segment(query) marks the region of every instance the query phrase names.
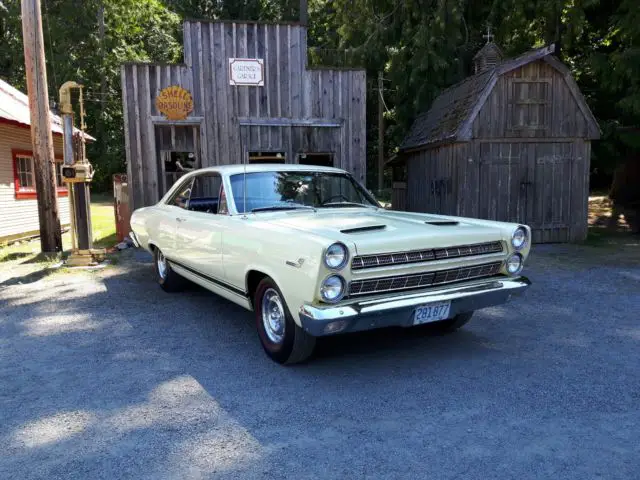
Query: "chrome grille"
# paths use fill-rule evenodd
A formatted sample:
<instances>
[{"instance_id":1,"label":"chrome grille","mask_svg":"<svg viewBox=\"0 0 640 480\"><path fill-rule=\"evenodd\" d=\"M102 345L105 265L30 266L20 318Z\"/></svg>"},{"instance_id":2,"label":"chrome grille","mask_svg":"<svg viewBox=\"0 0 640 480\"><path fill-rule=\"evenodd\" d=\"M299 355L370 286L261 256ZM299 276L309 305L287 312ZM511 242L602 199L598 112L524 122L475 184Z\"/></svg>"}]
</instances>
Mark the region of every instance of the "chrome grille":
<instances>
[{"instance_id":1,"label":"chrome grille","mask_svg":"<svg viewBox=\"0 0 640 480\"><path fill-rule=\"evenodd\" d=\"M487 277L498 274L502 265L502 261L468 267L461 267L452 269L416 274L385 277L370 279L351 281L349 288L349 296L355 296L393 291L427 287L466 280Z\"/></svg>"},{"instance_id":2,"label":"chrome grille","mask_svg":"<svg viewBox=\"0 0 640 480\"><path fill-rule=\"evenodd\" d=\"M352 270L357 270L385 266L406 264L453 258L499 253L503 251L503 245L501 241L492 242L460 246L412 251L394 253L371 255L357 256L353 258L351 266Z\"/></svg>"}]
</instances>

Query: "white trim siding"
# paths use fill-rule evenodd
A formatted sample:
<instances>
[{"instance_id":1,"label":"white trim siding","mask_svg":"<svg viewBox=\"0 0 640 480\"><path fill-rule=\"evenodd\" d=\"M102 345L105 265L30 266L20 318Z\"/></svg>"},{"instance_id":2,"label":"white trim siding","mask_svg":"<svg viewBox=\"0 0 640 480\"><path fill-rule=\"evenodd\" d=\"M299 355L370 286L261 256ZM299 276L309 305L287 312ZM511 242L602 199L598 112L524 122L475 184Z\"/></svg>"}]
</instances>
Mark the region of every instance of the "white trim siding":
<instances>
[{"instance_id":1,"label":"white trim siding","mask_svg":"<svg viewBox=\"0 0 640 480\"><path fill-rule=\"evenodd\" d=\"M19 150L32 151L32 146L29 128L0 123L0 243L7 239L29 233L39 231L39 224L37 204L37 199L16 199L12 150ZM70 221L68 196L58 197L60 221L62 225L68 225ZM54 134L54 152L56 157L62 157L63 153L62 137Z\"/></svg>"}]
</instances>

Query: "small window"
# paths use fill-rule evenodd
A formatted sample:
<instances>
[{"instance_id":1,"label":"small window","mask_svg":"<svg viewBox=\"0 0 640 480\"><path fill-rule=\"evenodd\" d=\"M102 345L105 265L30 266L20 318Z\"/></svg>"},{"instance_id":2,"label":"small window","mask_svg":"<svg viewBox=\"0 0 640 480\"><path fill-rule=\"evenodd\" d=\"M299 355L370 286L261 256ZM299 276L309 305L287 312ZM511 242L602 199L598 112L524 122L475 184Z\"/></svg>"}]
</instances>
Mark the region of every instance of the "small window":
<instances>
[{"instance_id":1,"label":"small window","mask_svg":"<svg viewBox=\"0 0 640 480\"><path fill-rule=\"evenodd\" d=\"M249 153L249 163L274 163L278 164L285 163L285 156L284 152L263 152L253 151Z\"/></svg>"},{"instance_id":2,"label":"small window","mask_svg":"<svg viewBox=\"0 0 640 480\"><path fill-rule=\"evenodd\" d=\"M171 151L164 159L164 167L166 173L178 173L190 172L196 168L196 157L194 152L183 152Z\"/></svg>"},{"instance_id":3,"label":"small window","mask_svg":"<svg viewBox=\"0 0 640 480\"><path fill-rule=\"evenodd\" d=\"M20 187L27 189L35 189L34 173L34 169L33 158L22 155L16 156L16 169Z\"/></svg>"},{"instance_id":4,"label":"small window","mask_svg":"<svg viewBox=\"0 0 640 480\"><path fill-rule=\"evenodd\" d=\"M550 118L550 111L551 105L550 98L551 86L548 81L532 81L521 79L510 79L510 86L509 98L510 106L510 113L508 116L509 128L517 130L520 129L542 129L547 128Z\"/></svg>"},{"instance_id":5,"label":"small window","mask_svg":"<svg viewBox=\"0 0 640 480\"><path fill-rule=\"evenodd\" d=\"M66 186L64 182L63 183L63 178L62 171L64 164L63 162L56 162L56 185L58 189L62 188L66 189Z\"/></svg>"},{"instance_id":6,"label":"small window","mask_svg":"<svg viewBox=\"0 0 640 480\"><path fill-rule=\"evenodd\" d=\"M298 163L300 164L320 166L333 167L333 153L302 153L298 155Z\"/></svg>"},{"instance_id":7,"label":"small window","mask_svg":"<svg viewBox=\"0 0 640 480\"><path fill-rule=\"evenodd\" d=\"M35 168L32 151L25 151L13 150L14 181L15 195L15 199L37 199L37 194L35 179ZM58 196L68 196L68 191L66 186L62 179L62 172L63 160L60 158L55 158L55 179Z\"/></svg>"},{"instance_id":8,"label":"small window","mask_svg":"<svg viewBox=\"0 0 640 480\"><path fill-rule=\"evenodd\" d=\"M169 200L168 204L181 208L186 209L191 195L192 187L193 183L193 179L189 179L187 182L179 187L177 193Z\"/></svg>"}]
</instances>

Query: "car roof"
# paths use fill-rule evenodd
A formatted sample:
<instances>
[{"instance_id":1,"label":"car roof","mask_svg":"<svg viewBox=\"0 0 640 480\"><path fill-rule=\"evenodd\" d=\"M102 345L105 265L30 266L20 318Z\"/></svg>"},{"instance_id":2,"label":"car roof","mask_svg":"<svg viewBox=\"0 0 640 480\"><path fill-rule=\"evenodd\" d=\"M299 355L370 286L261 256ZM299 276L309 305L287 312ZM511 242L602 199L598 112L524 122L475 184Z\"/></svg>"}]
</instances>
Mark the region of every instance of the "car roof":
<instances>
[{"instance_id":1,"label":"car roof","mask_svg":"<svg viewBox=\"0 0 640 480\"><path fill-rule=\"evenodd\" d=\"M344 170L332 167L326 167L310 165L290 164L275 164L243 164L227 165L203 168L195 171L192 173L218 172L222 175L231 175L245 173L269 172L276 171L288 171L321 172L346 173Z\"/></svg>"}]
</instances>

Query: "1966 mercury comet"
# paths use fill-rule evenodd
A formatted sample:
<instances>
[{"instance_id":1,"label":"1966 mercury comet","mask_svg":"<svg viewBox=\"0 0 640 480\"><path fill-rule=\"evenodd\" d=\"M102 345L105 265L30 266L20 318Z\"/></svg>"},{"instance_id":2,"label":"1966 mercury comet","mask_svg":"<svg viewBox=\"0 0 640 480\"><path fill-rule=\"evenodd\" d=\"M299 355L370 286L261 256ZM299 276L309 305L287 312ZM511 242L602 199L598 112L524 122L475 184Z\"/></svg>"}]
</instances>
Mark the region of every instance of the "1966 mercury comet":
<instances>
[{"instance_id":1,"label":"1966 mercury comet","mask_svg":"<svg viewBox=\"0 0 640 480\"><path fill-rule=\"evenodd\" d=\"M412 326L433 322L433 329L450 333L470 321L474 310L503 303L529 286L529 281L519 274L529 253L531 233L526 225L435 215L383 210L371 194L342 169L298 165L237 165L196 170L182 177L156 205L134 211L131 221L133 242L153 253L157 281L165 291L178 291L186 278L254 312L257 330L266 354L278 363L297 363L311 356L317 337L389 326Z\"/></svg>"}]
</instances>

